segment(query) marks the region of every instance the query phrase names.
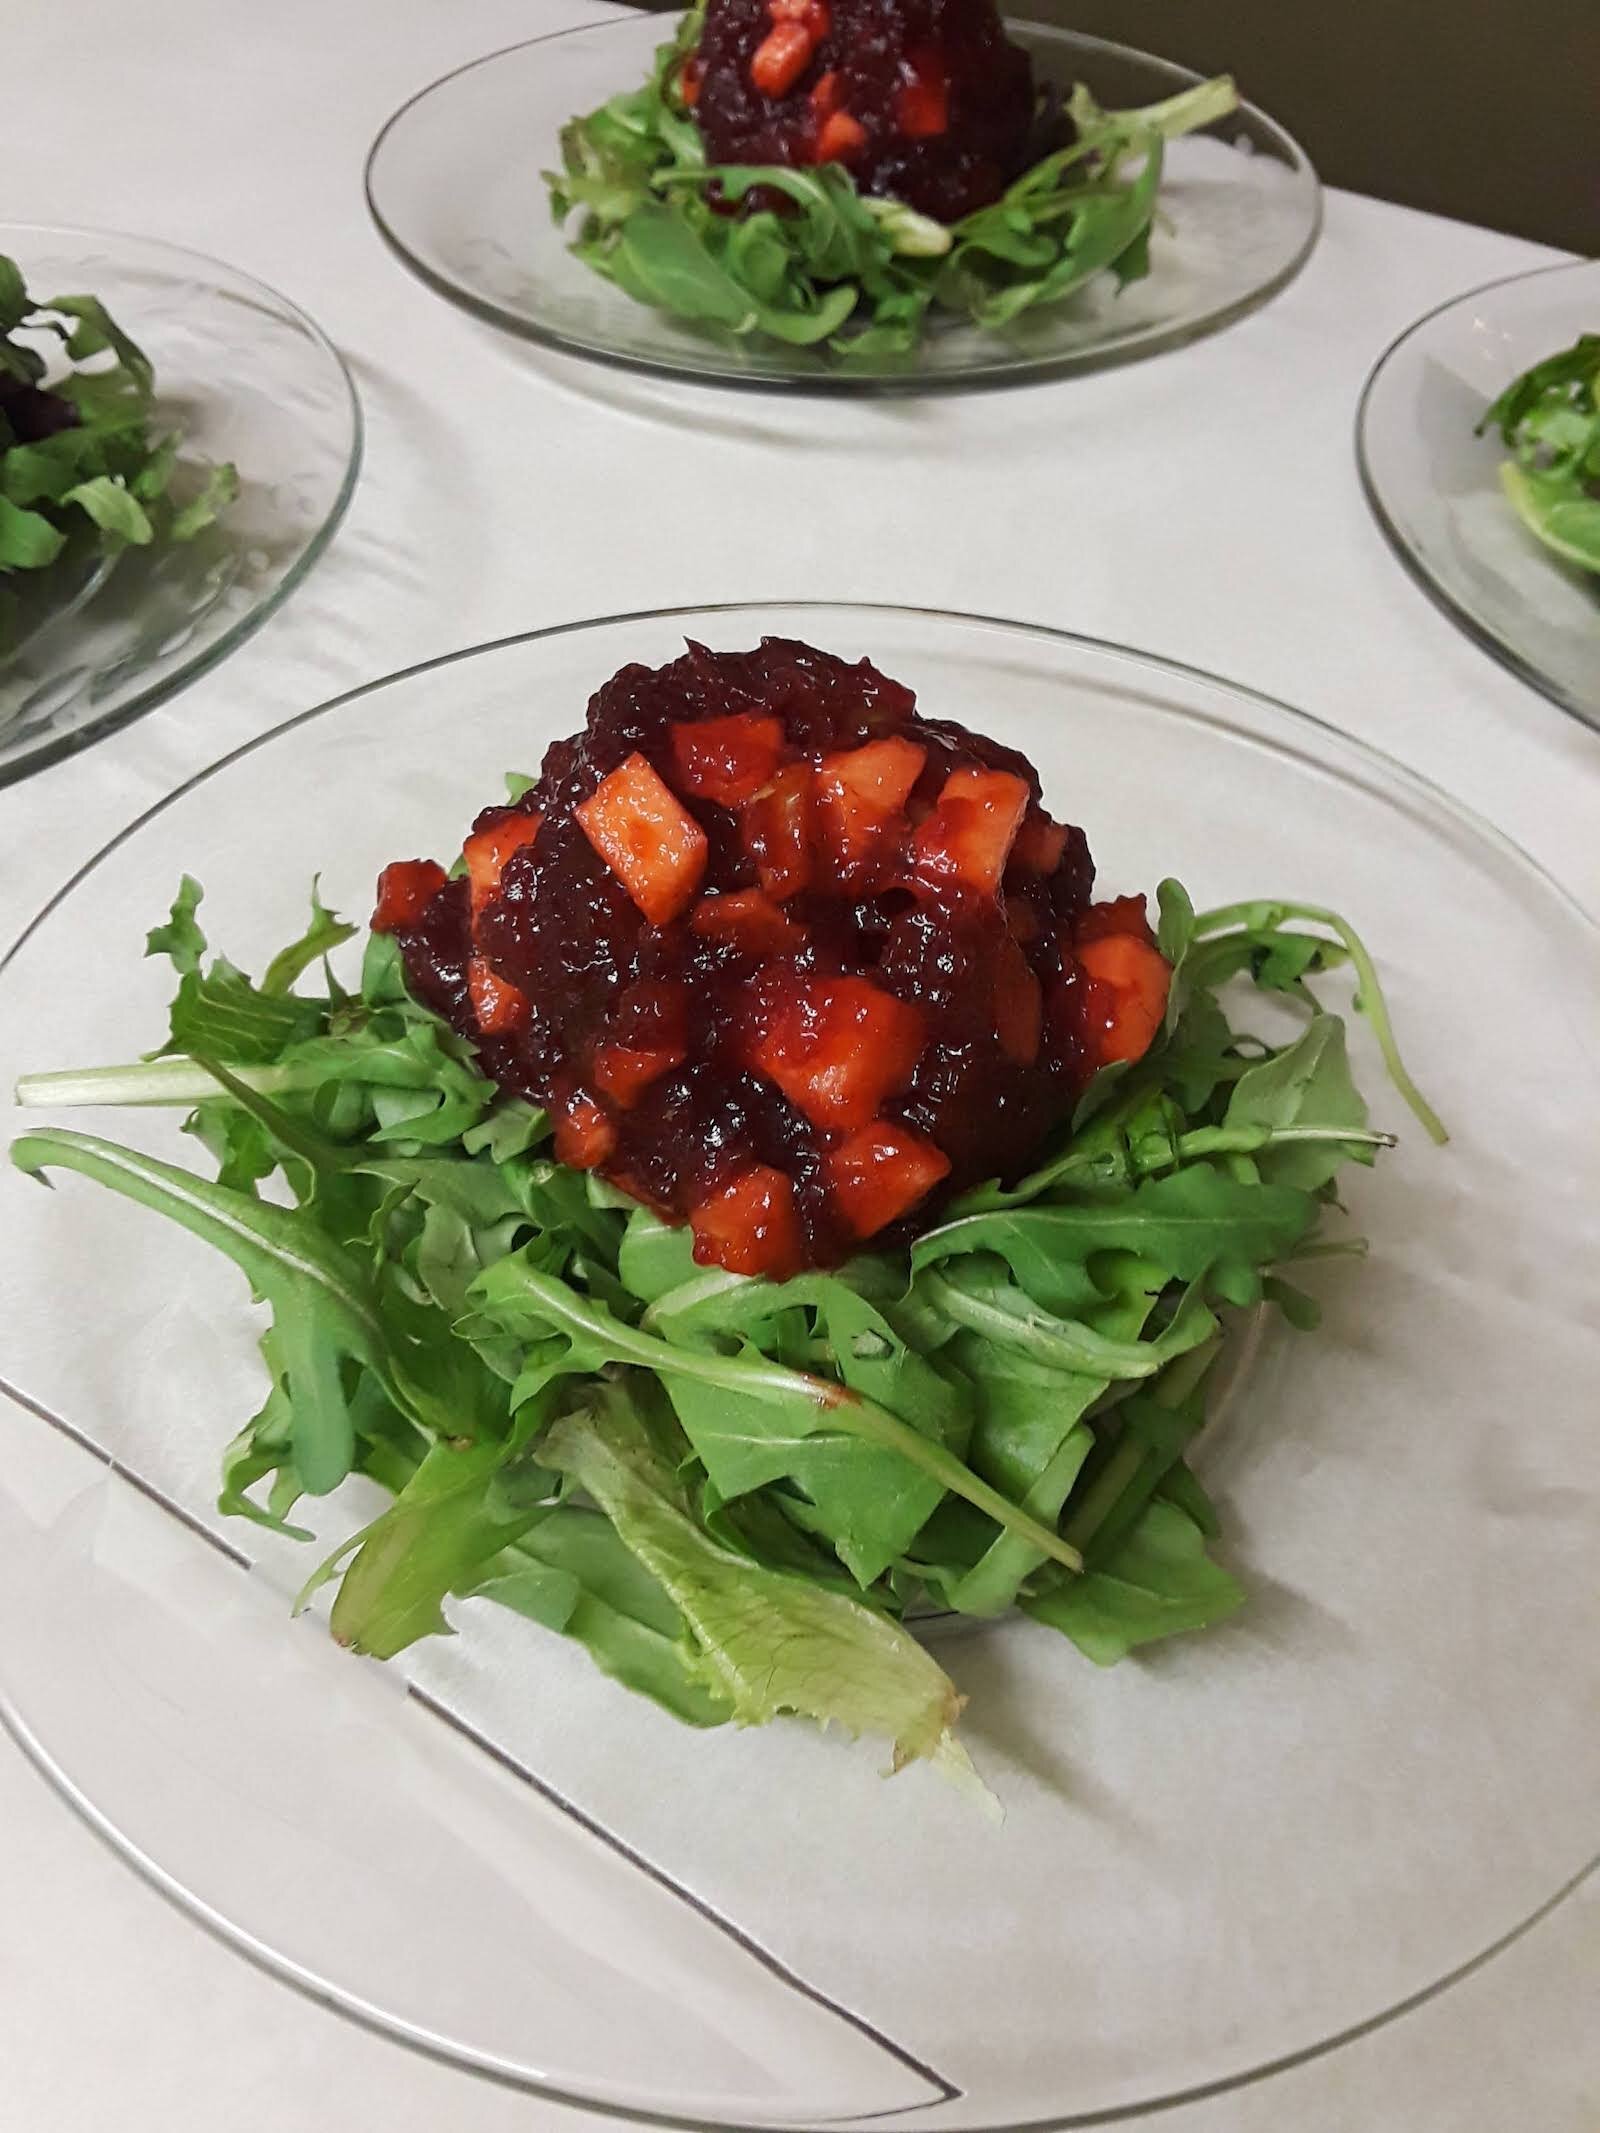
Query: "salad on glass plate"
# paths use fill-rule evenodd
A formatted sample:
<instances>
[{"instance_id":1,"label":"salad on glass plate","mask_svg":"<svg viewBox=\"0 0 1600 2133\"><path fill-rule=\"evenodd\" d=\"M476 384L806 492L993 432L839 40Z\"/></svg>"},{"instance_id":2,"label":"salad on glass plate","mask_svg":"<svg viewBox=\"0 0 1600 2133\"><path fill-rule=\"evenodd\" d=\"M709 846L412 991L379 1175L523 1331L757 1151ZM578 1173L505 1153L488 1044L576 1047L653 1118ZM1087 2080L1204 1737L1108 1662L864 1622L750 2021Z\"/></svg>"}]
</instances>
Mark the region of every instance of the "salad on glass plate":
<instances>
[{"instance_id":1,"label":"salad on glass plate","mask_svg":"<svg viewBox=\"0 0 1600 2133\"><path fill-rule=\"evenodd\" d=\"M1103 272L1123 286L1148 272L1165 142L1230 117L1239 100L1223 76L1139 110L1104 112L1081 82L1065 97L1036 85L1029 53L1008 37L994 0L964 0L935 10L926 0L697 0L656 55L649 80L563 129L561 170L547 175L557 221L576 221L575 255L637 300L683 318L850 357L910 354L939 311L991 330L1067 298Z\"/></svg>"},{"instance_id":2,"label":"salad on glass plate","mask_svg":"<svg viewBox=\"0 0 1600 2133\"><path fill-rule=\"evenodd\" d=\"M1579 719L1600 726L1600 265L1582 261L1541 268L1455 297L1408 328L1380 358L1364 388L1357 420L1357 454L1364 490L1380 526L1406 567L1455 622L1514 672Z\"/></svg>"},{"instance_id":3,"label":"salad on glass plate","mask_svg":"<svg viewBox=\"0 0 1600 2133\"><path fill-rule=\"evenodd\" d=\"M1514 380L1491 406L1478 425L1478 435L1493 429L1512 453L1500 470L1508 500L1538 539L1557 556L1583 570L1600 574L1600 332L1589 332L1560 353L1545 358Z\"/></svg>"},{"instance_id":4,"label":"salad on glass plate","mask_svg":"<svg viewBox=\"0 0 1600 2133\"><path fill-rule=\"evenodd\" d=\"M713 383L849 392L953 390L1092 368L1182 344L1257 307L1294 274L1314 242L1320 214L1317 180L1295 142L1237 96L1233 85L1090 37L1003 17L989 0L698 0L677 23L633 18L550 35L475 62L423 90L389 120L368 158L367 195L381 231L403 260L441 295L517 334L609 363Z\"/></svg>"},{"instance_id":5,"label":"salad on glass plate","mask_svg":"<svg viewBox=\"0 0 1600 2133\"><path fill-rule=\"evenodd\" d=\"M225 656L273 613L320 557L343 515L359 469L361 418L345 364L312 322L273 290L221 263L161 242L124 234L0 223L0 784L25 776L144 712Z\"/></svg>"},{"instance_id":6,"label":"salad on glass plate","mask_svg":"<svg viewBox=\"0 0 1600 2133\"><path fill-rule=\"evenodd\" d=\"M334 1582L333 1636L383 1658L447 1626L447 1603L485 1595L578 1640L604 1670L698 1726L803 1713L970 1780L955 1687L914 1633L919 1616L1025 1613L1103 1664L1243 1605L1214 1506L1185 1456L1202 1427L1231 1328L1266 1308L1307 1329L1319 1310L1293 1279L1299 1262L1364 1250L1340 1211L1342 1176L1394 1143L1370 1125L1323 982L1348 969L1391 1076L1431 1138L1445 1133L1403 1069L1369 950L1337 912L1271 896L1198 913L1181 885L1101 899L1084 830L1052 816L1025 756L938 716L876 667L772 636L755 648L625 667L591 699L587 724L478 813L455 862L401 857L382 870L358 983L346 989L327 960L355 932L312 895L310 924L254 978L208 946L193 878L148 943L178 974L167 1041L145 1061L29 1075L21 1104L176 1105L217 1168L214 1181L102 1138L50 1127L12 1143L25 1171L76 1170L176 1220L233 1259L269 1306L266 1401L222 1459L222 1509L301 1539L295 1507L363 1474L394 1498L311 1572L300 1604ZM1268 1039L1234 1000L1241 979L1299 1025Z\"/></svg>"},{"instance_id":7,"label":"salad on glass plate","mask_svg":"<svg viewBox=\"0 0 1600 2133\"><path fill-rule=\"evenodd\" d=\"M1481 1966L1593 1871L1600 1483L1593 1424L1600 936L1528 859L1411 772L1281 704L1150 656L1022 625L912 610L798 603L638 615L547 630L413 669L289 720L164 799L49 902L0 964L0 1064L18 1162L0 1168L0 1387L16 1453L0 1470L0 1721L123 1856L257 1963L386 2034L542 2098L701 2128L896 2122L926 2132L1110 2122L1332 2052Z\"/></svg>"},{"instance_id":8,"label":"salad on glass plate","mask_svg":"<svg viewBox=\"0 0 1600 2133\"><path fill-rule=\"evenodd\" d=\"M64 583L68 599L127 547L193 540L238 493L238 475L231 463L180 472L181 428L158 425L153 366L95 296L66 294L39 300L30 295L17 262L0 253L0 660L20 645L36 593L60 608ZM174 482L185 477L187 494L175 493Z\"/></svg>"}]
</instances>

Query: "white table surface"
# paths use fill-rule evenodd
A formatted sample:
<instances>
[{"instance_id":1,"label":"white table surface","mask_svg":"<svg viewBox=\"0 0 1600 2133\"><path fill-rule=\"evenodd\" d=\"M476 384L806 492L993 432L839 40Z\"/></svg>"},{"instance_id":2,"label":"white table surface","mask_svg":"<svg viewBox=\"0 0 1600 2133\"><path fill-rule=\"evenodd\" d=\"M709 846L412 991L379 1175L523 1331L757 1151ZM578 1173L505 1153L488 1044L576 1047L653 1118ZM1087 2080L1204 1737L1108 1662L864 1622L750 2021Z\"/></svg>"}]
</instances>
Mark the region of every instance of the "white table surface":
<instances>
[{"instance_id":1,"label":"white table surface","mask_svg":"<svg viewBox=\"0 0 1600 2133\"><path fill-rule=\"evenodd\" d=\"M1406 322L1453 293L1552 256L1524 242L1337 193L1311 265L1267 311L1190 350L1096 377L959 400L839 406L661 386L522 348L455 313L404 274L368 224L359 189L365 147L395 103L446 69L521 37L600 15L592 0L60 0L7 13L0 191L8 216L138 230L210 251L280 287L314 314L352 362L369 421L366 474L336 545L288 607L219 670L128 730L0 795L0 942L125 821L209 760L309 703L422 657L552 620L695 600L794 595L894 599L1047 621L1174 655L1289 698L1416 766L1522 843L1590 909L1600 913L1600 740L1502 672L1430 607L1393 560L1361 501L1350 448L1355 399L1371 361ZM472 2081L353 2028L227 1954L101 1850L15 1751L0 1740L0 2128L6 2133L302 2132L361 2124L396 2133L504 2133L602 2123ZM1596 2133L1600 2118L1600 1889L1590 1888L1477 1976L1366 2041L1246 2094L1137 2123L1162 2133ZM27 1457L27 1423L10 1416L8 1457Z\"/></svg>"}]
</instances>

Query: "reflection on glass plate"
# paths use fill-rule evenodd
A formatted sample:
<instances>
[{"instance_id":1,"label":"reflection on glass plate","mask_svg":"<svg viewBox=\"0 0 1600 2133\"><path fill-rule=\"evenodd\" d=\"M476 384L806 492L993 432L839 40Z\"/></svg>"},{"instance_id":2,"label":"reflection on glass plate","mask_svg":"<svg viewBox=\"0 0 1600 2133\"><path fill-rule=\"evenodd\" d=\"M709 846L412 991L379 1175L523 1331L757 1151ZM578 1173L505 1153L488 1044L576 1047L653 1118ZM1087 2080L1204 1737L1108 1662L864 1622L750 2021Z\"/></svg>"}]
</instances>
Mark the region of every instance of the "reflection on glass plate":
<instances>
[{"instance_id":1,"label":"reflection on glass plate","mask_svg":"<svg viewBox=\"0 0 1600 2133\"><path fill-rule=\"evenodd\" d=\"M1198 1463L1251 1601L1230 1625L1102 1672L1023 1619L942 1641L973 1755L1008 1812L997 1828L923 1769L880 1783L868 1750L797 1725L695 1733L602 1677L577 1648L481 1601L387 1669L350 1659L287 1603L319 1552L216 1514L218 1449L262 1397L254 1318L232 1269L190 1237L109 1193L0 1176L0 1374L16 1400L0 1483L0 1708L31 1753L129 1859L259 1962L395 2037L540 2093L695 2126L841 2126L893 2111L906 2129L1080 2125L1270 2072L1400 2012L1492 1953L1587 1872L1597 1853L1600 1487L1592 1269L1600 1248L1600 938L1527 858L1398 766L1271 701L1142 655L1037 629L892 609L814 605L680 611L549 631L407 673L311 712L227 760L143 818L42 915L0 970L0 1074L128 1057L160 1039L166 983L140 950L185 869L205 881L207 926L244 961L297 931L313 870L328 902L363 917L382 861L451 847L502 769L529 769L617 666L783 632L873 660L918 689L925 713L968 719L1033 755L1056 807L1085 825L1108 891L1179 873L1207 903L1285 892L1342 907L1376 949L1410 1065L1453 1131L1442 1151L1414 1129L1358 1026L1354 1069L1401 1146L1349 1189L1372 1255L1313 1268L1325 1320L1315 1341L1272 1326ZM113 1132L184 1159L170 1114L120 1113ZM363 1513L343 1497L323 1529L343 1536Z\"/></svg>"},{"instance_id":2,"label":"reflection on glass plate","mask_svg":"<svg viewBox=\"0 0 1600 2133\"><path fill-rule=\"evenodd\" d=\"M1414 324L1386 352L1368 379L1357 420L1357 451L1366 494L1383 530L1408 568L1457 622L1506 665L1582 720L1600 727L1600 576L1561 561L1526 527L1503 493L1498 471L1508 452L1496 434L1473 434L1486 409L1518 375L1600 327L1600 262L1547 268L1486 286L1441 307Z\"/></svg>"},{"instance_id":3,"label":"reflection on glass plate","mask_svg":"<svg viewBox=\"0 0 1600 2133\"><path fill-rule=\"evenodd\" d=\"M624 366L719 384L853 392L922 392L971 388L1097 368L1182 344L1252 311L1293 277L1320 227L1320 190L1302 150L1274 122L1248 104L1217 126L1168 146L1148 277L1118 292L1110 275L998 335L946 320L912 357L852 358L846 366L826 356L692 327L631 300L571 256L552 218L541 171L558 165L562 125L642 81L666 31L659 16L564 31L487 57L442 79L400 108L378 137L367 166L368 199L381 231L403 260L439 293L495 324L535 341ZM1108 110L1146 105L1196 85L1198 75L1115 44L1015 21L1009 33L1031 51L1038 80L1065 89L1082 80Z\"/></svg>"},{"instance_id":4,"label":"reflection on glass plate","mask_svg":"<svg viewBox=\"0 0 1600 2133\"><path fill-rule=\"evenodd\" d=\"M310 570L338 526L358 475L362 426L354 387L337 352L308 318L268 287L219 262L145 237L0 223L0 252L15 258L36 297L83 293L96 295L150 358L155 374L154 427L166 421L183 432L180 471L196 475L228 461L237 467L241 492L219 521L188 543L162 545L43 573L16 588L17 606L0 666L0 784L19 778L139 715L226 655L264 621Z\"/></svg>"}]
</instances>

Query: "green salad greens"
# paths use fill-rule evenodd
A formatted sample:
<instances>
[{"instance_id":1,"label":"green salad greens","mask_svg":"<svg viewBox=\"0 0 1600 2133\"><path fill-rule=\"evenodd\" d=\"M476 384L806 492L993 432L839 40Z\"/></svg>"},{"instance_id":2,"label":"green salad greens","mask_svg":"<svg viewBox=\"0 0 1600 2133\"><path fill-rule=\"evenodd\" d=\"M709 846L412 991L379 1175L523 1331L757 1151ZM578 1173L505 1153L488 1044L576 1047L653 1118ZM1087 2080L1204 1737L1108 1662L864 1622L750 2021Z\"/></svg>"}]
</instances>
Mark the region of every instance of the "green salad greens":
<instances>
[{"instance_id":1,"label":"green salad greens","mask_svg":"<svg viewBox=\"0 0 1600 2133\"><path fill-rule=\"evenodd\" d=\"M155 414L153 370L147 358L93 296L30 297L16 262L0 254L0 593L8 574L44 571L71 552L86 554L193 538L237 493L237 475L230 464L211 468L202 484L181 497L175 493L182 437ZM54 361L43 351L54 344Z\"/></svg>"},{"instance_id":2,"label":"green salad greens","mask_svg":"<svg viewBox=\"0 0 1600 2133\"><path fill-rule=\"evenodd\" d=\"M1176 882L1160 889L1160 947L1176 969L1165 1029L1143 1061L1102 1071L1072 1125L1025 1178L968 1191L911 1243L777 1283L696 1265L691 1238L599 1180L551 1160L545 1115L482 1076L471 1047L408 994L395 941L370 936L357 989L346 990L327 959L353 932L313 898L309 926L255 981L206 947L191 879L149 942L179 973L166 1046L139 1064L29 1076L17 1092L25 1105L176 1105L217 1166L215 1181L102 1138L55 1128L25 1133L11 1150L24 1172L75 1170L170 1217L233 1259L269 1310L266 1399L223 1455L221 1509L302 1539L296 1507L361 1473L393 1500L311 1575L305 1594L333 1582L332 1633L379 1658L448 1628L447 1602L487 1597L579 1642L605 1671L697 1726L799 1714L892 1739L896 1764L922 1757L969 1781L954 1686L906 1625L931 1610L991 1617L1016 1608L1106 1665L1151 1640L1218 1622L1246 1597L1213 1553L1221 1522L1190 1462L1229 1323L1266 1305L1306 1329L1318 1311L1293 1278L1297 1263L1364 1248L1337 1224L1339 1173L1389 1146L1352 1081L1341 1018L1318 1003L1313 984L1345 965L1398 1088L1435 1140L1444 1132L1403 1071L1369 954L1344 920L1322 908L1263 900L1197 915ZM1279 1026L1273 1042L1234 1026L1236 994Z\"/></svg>"},{"instance_id":3,"label":"green salad greens","mask_svg":"<svg viewBox=\"0 0 1600 2133\"><path fill-rule=\"evenodd\" d=\"M1567 350L1540 363L1517 378L1486 411L1476 433L1495 428L1513 455L1502 464L1501 479L1510 501L1536 536L1559 556L1589 570L1600 572L1600 334L1585 334Z\"/></svg>"},{"instance_id":4,"label":"green salad greens","mask_svg":"<svg viewBox=\"0 0 1600 2133\"><path fill-rule=\"evenodd\" d=\"M563 170L545 173L556 223L573 223L573 254L636 300L702 325L858 358L905 355L922 337L932 311L953 313L991 330L1070 295L1105 270L1123 284L1147 274L1165 142L1225 117L1238 102L1231 79L1219 77L1157 104L1129 111L1103 111L1081 84L1066 104L1074 139L1024 172L998 200L947 226L896 200L865 195L837 161L806 168L708 164L702 135L681 95L680 71L700 36L703 0L659 49L648 82L567 125L561 136ZM712 189L726 202L741 202L755 188L784 196L785 211L717 212Z\"/></svg>"}]
</instances>

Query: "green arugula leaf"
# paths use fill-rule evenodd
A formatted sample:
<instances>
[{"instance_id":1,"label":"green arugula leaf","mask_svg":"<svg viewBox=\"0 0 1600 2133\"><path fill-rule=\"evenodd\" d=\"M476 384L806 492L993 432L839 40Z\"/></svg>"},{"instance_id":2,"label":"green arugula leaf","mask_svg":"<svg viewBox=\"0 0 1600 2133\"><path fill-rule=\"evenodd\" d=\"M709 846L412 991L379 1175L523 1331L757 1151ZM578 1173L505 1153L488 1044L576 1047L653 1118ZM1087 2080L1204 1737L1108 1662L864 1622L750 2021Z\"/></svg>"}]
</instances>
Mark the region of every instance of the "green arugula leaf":
<instances>
[{"instance_id":1,"label":"green arugula leaf","mask_svg":"<svg viewBox=\"0 0 1600 2133\"><path fill-rule=\"evenodd\" d=\"M170 1014L169 1050L191 1055L208 1055L229 1064L262 1065L277 1061L288 1047L314 1037L323 1017L316 1003L285 994L268 994L257 989L246 976L219 958L205 974L195 969L182 975Z\"/></svg>"},{"instance_id":2,"label":"green arugula leaf","mask_svg":"<svg viewBox=\"0 0 1600 2133\"><path fill-rule=\"evenodd\" d=\"M148 545L155 535L147 512L124 484L106 475L99 475L66 491L60 501L65 505L76 505L104 532L113 536L117 542L138 546Z\"/></svg>"},{"instance_id":3,"label":"green arugula leaf","mask_svg":"<svg viewBox=\"0 0 1600 2133\"><path fill-rule=\"evenodd\" d=\"M670 1387L679 1377L737 1392L757 1403L779 1402L795 1420L808 1415L815 1429L850 1434L897 1452L912 1465L1008 1527L1022 1533L1045 1553L1076 1568L1078 1556L973 1474L950 1452L895 1416L836 1382L771 1362L750 1349L732 1357L677 1346L619 1322L604 1305L584 1298L562 1281L541 1271L525 1249L490 1268L474 1287L476 1309L494 1330L539 1340L557 1334L568 1350L564 1366L585 1373L615 1362L638 1366L662 1378Z\"/></svg>"},{"instance_id":4,"label":"green arugula leaf","mask_svg":"<svg viewBox=\"0 0 1600 2133\"><path fill-rule=\"evenodd\" d=\"M544 1500L554 1489L549 1477L512 1443L491 1441L472 1445L434 1444L390 1507L332 1558L354 1551L333 1607L331 1626L336 1639L358 1651L387 1659L425 1635L451 1633L440 1602L454 1590L478 1586L501 1553L548 1513ZM508 1466L521 1478L521 1488L505 1488ZM323 1577L317 1572L310 1583L313 1590Z\"/></svg>"},{"instance_id":5,"label":"green arugula leaf","mask_svg":"<svg viewBox=\"0 0 1600 2133\"><path fill-rule=\"evenodd\" d=\"M1371 1164L1374 1148L1355 1139L1322 1141L1290 1138L1284 1128L1362 1131L1367 1123L1367 1108L1351 1077L1343 1023L1335 1016L1318 1013L1295 1043L1246 1070L1235 1082L1225 1115L1226 1126L1264 1126L1283 1136L1256 1155L1257 1171L1268 1182L1313 1193L1329 1182L1347 1159Z\"/></svg>"},{"instance_id":6,"label":"green arugula leaf","mask_svg":"<svg viewBox=\"0 0 1600 2133\"><path fill-rule=\"evenodd\" d=\"M50 298L39 309L76 320L77 324L67 343L67 352L74 361L84 361L109 351L115 355L119 368L144 396L153 391L154 377L152 366L137 344L119 328L97 297L68 295Z\"/></svg>"},{"instance_id":7,"label":"green arugula leaf","mask_svg":"<svg viewBox=\"0 0 1600 2133\"><path fill-rule=\"evenodd\" d=\"M1508 462L1500 471L1504 491L1523 520L1546 546L1567 560L1591 571L1600 571L1600 496L1581 477L1568 473L1538 473Z\"/></svg>"},{"instance_id":8,"label":"green arugula leaf","mask_svg":"<svg viewBox=\"0 0 1600 2133\"><path fill-rule=\"evenodd\" d=\"M261 982L260 992L267 995L287 994L303 972L355 935L358 929L323 906L319 894L320 876L313 880L311 895L311 920L300 938L278 952L269 964Z\"/></svg>"},{"instance_id":9,"label":"green arugula leaf","mask_svg":"<svg viewBox=\"0 0 1600 2133\"><path fill-rule=\"evenodd\" d=\"M1551 356L1519 375L1486 410L1475 430L1480 435L1490 428L1497 428L1505 444L1514 445L1524 424L1554 399L1560 405L1582 404L1586 398L1592 410L1600 369L1600 333L1583 335L1569 348Z\"/></svg>"},{"instance_id":10,"label":"green arugula leaf","mask_svg":"<svg viewBox=\"0 0 1600 2133\"><path fill-rule=\"evenodd\" d=\"M207 948L207 939L195 915L205 895L201 885L187 873L182 878L166 924L151 930L146 937L145 957L166 956L181 976L198 973Z\"/></svg>"},{"instance_id":11,"label":"green arugula leaf","mask_svg":"<svg viewBox=\"0 0 1600 2133\"><path fill-rule=\"evenodd\" d=\"M72 1169L168 1217L232 1259L248 1277L253 1294L271 1306L273 1355L286 1396L295 1468L304 1491L318 1496L332 1491L352 1469L355 1434L340 1364L346 1356L383 1374L389 1343L368 1281L360 1268L303 1215L206 1182L144 1154L84 1134L55 1129L24 1134L11 1144L11 1158L18 1168L44 1182L47 1169Z\"/></svg>"},{"instance_id":12,"label":"green arugula leaf","mask_svg":"<svg viewBox=\"0 0 1600 2133\"><path fill-rule=\"evenodd\" d=\"M1051 1205L973 1214L925 1232L913 1246L912 1264L919 1272L947 1259L975 1252L1001 1254L1030 1298L1048 1303L1061 1266L1083 1262L1093 1251L1131 1251L1181 1282L1197 1281L1224 1260L1255 1265L1288 1255L1314 1221L1315 1207L1308 1195L1286 1184L1259 1187L1243 1184L1200 1164L1146 1182L1122 1196L1079 1206Z\"/></svg>"},{"instance_id":13,"label":"green arugula leaf","mask_svg":"<svg viewBox=\"0 0 1600 2133\"><path fill-rule=\"evenodd\" d=\"M240 480L236 469L230 462L208 467L202 485L174 514L167 529L169 538L177 543L187 543L215 521L239 494Z\"/></svg>"},{"instance_id":14,"label":"green arugula leaf","mask_svg":"<svg viewBox=\"0 0 1600 2133\"><path fill-rule=\"evenodd\" d=\"M899 1449L840 1432L818 1431L815 1400L802 1390L783 1402L755 1401L736 1389L676 1376L668 1389L684 1432L723 1499L739 1497L781 1479L800 1488L815 1514L806 1523L826 1537L862 1587L870 1586L906 1549L947 1492L944 1480L910 1465ZM971 1425L963 1390L907 1345L887 1319L844 1283L819 1276L804 1285L818 1340L840 1382L959 1456ZM749 1283L740 1301L767 1302L767 1314L806 1307L786 1297L795 1284ZM756 1317L749 1330L759 1335L765 1320Z\"/></svg>"},{"instance_id":15,"label":"green arugula leaf","mask_svg":"<svg viewBox=\"0 0 1600 2133\"><path fill-rule=\"evenodd\" d=\"M66 544L66 534L38 512L21 508L6 495L0 493L0 570L43 568L55 561Z\"/></svg>"},{"instance_id":16,"label":"green arugula leaf","mask_svg":"<svg viewBox=\"0 0 1600 2133\"><path fill-rule=\"evenodd\" d=\"M0 335L7 335L24 322L31 308L22 274L15 260L0 253Z\"/></svg>"},{"instance_id":17,"label":"green arugula leaf","mask_svg":"<svg viewBox=\"0 0 1600 2133\"><path fill-rule=\"evenodd\" d=\"M1207 1556L1202 1528L1176 1502L1157 1494L1146 1504L1134 1528L1110 1560L1087 1573L1020 1602L1024 1613L1066 1634L1096 1665L1111 1665L1141 1645L1176 1633L1208 1627L1237 1610L1246 1596L1237 1581Z\"/></svg>"}]
</instances>

